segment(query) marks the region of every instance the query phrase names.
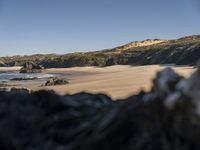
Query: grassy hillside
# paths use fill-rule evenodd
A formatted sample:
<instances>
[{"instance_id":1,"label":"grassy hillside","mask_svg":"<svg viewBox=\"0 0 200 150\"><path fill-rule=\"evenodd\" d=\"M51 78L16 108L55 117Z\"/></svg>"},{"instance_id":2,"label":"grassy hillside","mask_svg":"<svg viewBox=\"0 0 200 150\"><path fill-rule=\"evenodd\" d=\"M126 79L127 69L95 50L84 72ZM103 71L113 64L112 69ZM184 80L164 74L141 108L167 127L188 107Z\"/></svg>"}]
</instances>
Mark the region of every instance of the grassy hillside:
<instances>
[{"instance_id":1,"label":"grassy hillside","mask_svg":"<svg viewBox=\"0 0 200 150\"><path fill-rule=\"evenodd\" d=\"M47 68L56 67L63 67L86 66L106 66L118 64L126 65L124 64L136 65L159 64L167 64L190 65L194 65L200 57L200 35L191 36L185 37L175 40L162 40L156 39L150 40L150 39L140 42L132 42L128 44L114 48L100 51L81 53L73 53L62 55L51 54L45 55L36 55L24 56L2 57L0 59L0 66L10 66L21 65L28 61L30 61L42 65Z\"/></svg>"}]
</instances>

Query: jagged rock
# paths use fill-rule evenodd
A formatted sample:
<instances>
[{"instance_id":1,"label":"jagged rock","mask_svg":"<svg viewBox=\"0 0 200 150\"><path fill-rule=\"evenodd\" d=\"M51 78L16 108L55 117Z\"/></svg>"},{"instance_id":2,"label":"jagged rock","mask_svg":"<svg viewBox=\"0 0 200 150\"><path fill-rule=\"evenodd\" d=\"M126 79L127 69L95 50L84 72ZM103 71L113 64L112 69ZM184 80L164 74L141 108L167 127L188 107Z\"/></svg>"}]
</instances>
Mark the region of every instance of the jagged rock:
<instances>
[{"instance_id":1,"label":"jagged rock","mask_svg":"<svg viewBox=\"0 0 200 150\"><path fill-rule=\"evenodd\" d=\"M1 59L0 62L0 67L5 67L6 65Z\"/></svg>"},{"instance_id":2,"label":"jagged rock","mask_svg":"<svg viewBox=\"0 0 200 150\"><path fill-rule=\"evenodd\" d=\"M9 90L12 92L16 92L29 93L31 92L31 90L25 87L13 87Z\"/></svg>"},{"instance_id":3,"label":"jagged rock","mask_svg":"<svg viewBox=\"0 0 200 150\"><path fill-rule=\"evenodd\" d=\"M41 70L45 69L39 65L33 64L35 63L27 62L26 62L20 70L20 73L39 73L43 71Z\"/></svg>"},{"instance_id":4,"label":"jagged rock","mask_svg":"<svg viewBox=\"0 0 200 150\"><path fill-rule=\"evenodd\" d=\"M48 80L45 84L45 86L51 86L60 85L64 85L69 83L66 79L60 78L52 78Z\"/></svg>"},{"instance_id":5,"label":"jagged rock","mask_svg":"<svg viewBox=\"0 0 200 150\"><path fill-rule=\"evenodd\" d=\"M180 81L182 82L179 82L176 88L176 89L180 91L185 95L195 100L200 100L200 91L199 93L200 87L200 70L198 67L197 71L195 71L188 79L182 80Z\"/></svg>"},{"instance_id":6,"label":"jagged rock","mask_svg":"<svg viewBox=\"0 0 200 150\"><path fill-rule=\"evenodd\" d=\"M174 92L176 84L180 81L183 77L179 75L176 73L175 72L175 71L170 68L167 68L157 73L156 77L153 81L153 86L154 84L153 88L154 92L160 96L161 97L165 97L165 96L170 94L170 93Z\"/></svg>"},{"instance_id":7,"label":"jagged rock","mask_svg":"<svg viewBox=\"0 0 200 150\"><path fill-rule=\"evenodd\" d=\"M190 77L186 79L183 78L170 69L166 69L158 73L154 81L152 91L146 93L142 92L120 101L112 101L108 96L101 94L78 93L73 95L58 96L51 91L27 92L0 92L0 148L7 150L13 149L40 150L112 150L180 150L198 150L200 146L200 115L196 110L196 102L199 101L198 95L200 88L199 84L200 80L199 75L199 70ZM171 96L175 99L173 102L173 107L169 107L168 102Z\"/></svg>"}]
</instances>

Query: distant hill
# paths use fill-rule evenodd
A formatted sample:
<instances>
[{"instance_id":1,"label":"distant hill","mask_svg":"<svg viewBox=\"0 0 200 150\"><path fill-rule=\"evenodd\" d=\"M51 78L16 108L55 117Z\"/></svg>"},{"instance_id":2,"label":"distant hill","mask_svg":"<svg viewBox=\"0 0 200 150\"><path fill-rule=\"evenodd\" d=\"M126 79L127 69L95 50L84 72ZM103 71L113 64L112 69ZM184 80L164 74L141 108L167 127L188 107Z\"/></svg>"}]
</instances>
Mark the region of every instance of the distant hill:
<instances>
[{"instance_id":1,"label":"distant hill","mask_svg":"<svg viewBox=\"0 0 200 150\"><path fill-rule=\"evenodd\" d=\"M107 66L120 64L121 65L139 65L162 64L166 64L189 65L194 65L200 57L200 35L195 35L193 36L189 36L185 37L175 40L169 40L149 39L142 41L137 41L129 43L125 45L110 49L103 50L99 51L89 52L72 53L61 55L51 54L43 55L35 54L37 55L24 56L2 57L0 59L0 66L10 66L23 65L25 62L30 61L43 66L47 68L58 67L63 67L86 66Z\"/></svg>"}]
</instances>

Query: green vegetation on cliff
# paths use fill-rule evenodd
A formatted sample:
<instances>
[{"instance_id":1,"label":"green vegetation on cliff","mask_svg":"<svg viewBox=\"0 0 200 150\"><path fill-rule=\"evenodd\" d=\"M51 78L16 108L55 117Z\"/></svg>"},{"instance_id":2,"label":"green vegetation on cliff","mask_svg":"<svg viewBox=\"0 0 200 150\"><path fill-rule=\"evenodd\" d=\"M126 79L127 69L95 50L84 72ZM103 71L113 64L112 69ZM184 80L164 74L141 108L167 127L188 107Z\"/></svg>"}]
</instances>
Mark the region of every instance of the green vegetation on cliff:
<instances>
[{"instance_id":1,"label":"green vegetation on cliff","mask_svg":"<svg viewBox=\"0 0 200 150\"><path fill-rule=\"evenodd\" d=\"M26 56L0 57L0 66L10 66L23 65L25 62L30 61L37 64L42 65L46 68L57 67L63 67L86 66L107 66L119 64L122 65L130 64L128 65L137 65L160 64L166 64L189 65L194 65L200 57L200 35L191 36L185 37L175 40L160 40L156 39L150 40L150 39L140 42L134 42L118 47L110 49L99 51L81 53L72 53L61 55L52 54L42 55L38 54L34 55Z\"/></svg>"}]
</instances>

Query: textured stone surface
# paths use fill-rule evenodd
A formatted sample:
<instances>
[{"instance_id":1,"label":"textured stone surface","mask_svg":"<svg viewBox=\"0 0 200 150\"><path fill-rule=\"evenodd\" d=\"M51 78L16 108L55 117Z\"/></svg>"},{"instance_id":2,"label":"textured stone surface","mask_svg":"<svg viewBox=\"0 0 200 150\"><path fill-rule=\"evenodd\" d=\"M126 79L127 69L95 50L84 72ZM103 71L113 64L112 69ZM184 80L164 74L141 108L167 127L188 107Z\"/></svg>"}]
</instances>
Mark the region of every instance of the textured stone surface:
<instances>
[{"instance_id":1,"label":"textured stone surface","mask_svg":"<svg viewBox=\"0 0 200 150\"><path fill-rule=\"evenodd\" d=\"M44 86L51 86L60 85L64 85L69 83L66 79L62 78L55 77L53 78L52 78L47 81L46 82Z\"/></svg>"},{"instance_id":2,"label":"textured stone surface","mask_svg":"<svg viewBox=\"0 0 200 150\"><path fill-rule=\"evenodd\" d=\"M30 62L26 62L20 70L20 73L38 73L42 72L42 71L44 68L40 66Z\"/></svg>"},{"instance_id":3,"label":"textured stone surface","mask_svg":"<svg viewBox=\"0 0 200 150\"><path fill-rule=\"evenodd\" d=\"M24 149L29 150L102 150L180 150L198 150L200 147L200 129L199 102L200 79L198 70L190 77L187 80L180 76L170 69L165 69L157 74L151 91L147 93L141 92L126 99L119 101L113 101L108 96L101 94L96 94L80 93L73 95L58 96L52 92L43 91L31 93L24 91L19 92L15 91L7 92L0 92L0 148L6 150L20 150Z\"/></svg>"},{"instance_id":4,"label":"textured stone surface","mask_svg":"<svg viewBox=\"0 0 200 150\"><path fill-rule=\"evenodd\" d=\"M0 57L0 66L22 66L25 62L30 61L43 66L46 68L61 68L66 67L99 66L122 65L139 65L162 64L166 64L189 65L195 65L200 58L200 35L195 35L193 36L189 36L185 37L175 40L164 40L164 41L157 39L152 40L148 39L144 41L139 42L139 41L132 42L121 46L109 49L99 50L101 51L85 52L79 52L57 55L59 54L52 54L40 55L40 54L25 56Z\"/></svg>"}]
</instances>

